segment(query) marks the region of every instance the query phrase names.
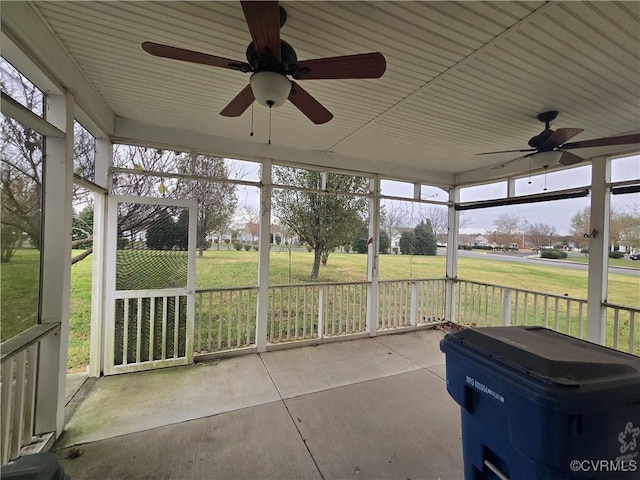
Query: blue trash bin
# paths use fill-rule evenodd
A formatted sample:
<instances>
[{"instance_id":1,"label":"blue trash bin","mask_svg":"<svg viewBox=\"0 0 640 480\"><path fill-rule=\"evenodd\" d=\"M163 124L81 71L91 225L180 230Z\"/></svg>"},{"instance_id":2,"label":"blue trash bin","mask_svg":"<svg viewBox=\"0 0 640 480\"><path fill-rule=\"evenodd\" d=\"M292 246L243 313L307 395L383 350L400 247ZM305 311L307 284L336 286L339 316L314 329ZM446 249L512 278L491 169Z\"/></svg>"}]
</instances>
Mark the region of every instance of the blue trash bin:
<instances>
[{"instance_id":1,"label":"blue trash bin","mask_svg":"<svg viewBox=\"0 0 640 480\"><path fill-rule=\"evenodd\" d=\"M464 330L446 335L441 342L441 349L446 355L447 391L461 407L462 439L465 479L531 480L591 479L640 480L640 358L587 342L540 327L488 327Z\"/></svg>"},{"instance_id":2,"label":"blue trash bin","mask_svg":"<svg viewBox=\"0 0 640 480\"><path fill-rule=\"evenodd\" d=\"M11 464L3 465L0 470L0 474L1 480L70 480L60 463L58 458L55 454L46 452L28 455L21 457Z\"/></svg>"}]
</instances>

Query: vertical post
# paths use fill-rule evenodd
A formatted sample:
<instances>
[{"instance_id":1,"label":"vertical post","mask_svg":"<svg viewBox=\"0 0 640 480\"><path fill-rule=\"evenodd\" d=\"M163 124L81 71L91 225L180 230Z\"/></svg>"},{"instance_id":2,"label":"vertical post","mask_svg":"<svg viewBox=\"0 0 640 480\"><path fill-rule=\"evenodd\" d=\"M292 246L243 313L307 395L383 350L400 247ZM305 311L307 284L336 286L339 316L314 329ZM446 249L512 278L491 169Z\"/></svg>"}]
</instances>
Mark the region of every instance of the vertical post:
<instances>
[{"instance_id":1,"label":"vertical post","mask_svg":"<svg viewBox=\"0 0 640 480\"><path fill-rule=\"evenodd\" d=\"M449 190L448 223L447 241L446 276L445 307L445 319L448 321L454 321L456 317L455 305L456 305L456 287L458 256L459 234L459 211L454 207L460 202L460 187L455 187Z\"/></svg>"},{"instance_id":2,"label":"vertical post","mask_svg":"<svg viewBox=\"0 0 640 480\"><path fill-rule=\"evenodd\" d=\"M258 289L256 329L256 347L258 352L266 352L268 317L268 312L269 308L268 301L269 273L270 239L272 177L271 173L272 165L271 159L265 159L262 163L261 173L260 206L259 247L258 282Z\"/></svg>"},{"instance_id":3,"label":"vertical post","mask_svg":"<svg viewBox=\"0 0 640 480\"><path fill-rule=\"evenodd\" d=\"M511 198L516 196L516 188L515 178L508 178L507 181L507 198Z\"/></svg>"},{"instance_id":4,"label":"vertical post","mask_svg":"<svg viewBox=\"0 0 640 480\"><path fill-rule=\"evenodd\" d=\"M418 286L416 281L410 283L411 290L410 305L410 325L414 327L417 323L418 311Z\"/></svg>"},{"instance_id":5,"label":"vertical post","mask_svg":"<svg viewBox=\"0 0 640 480\"><path fill-rule=\"evenodd\" d=\"M319 286L318 307L318 338L321 339L324 337L324 333L325 305L325 297L326 289L324 285Z\"/></svg>"},{"instance_id":6,"label":"vertical post","mask_svg":"<svg viewBox=\"0 0 640 480\"><path fill-rule=\"evenodd\" d=\"M605 344L606 320L606 309L603 304L607 297L608 275L608 250L609 228L610 194L611 163L609 159L602 157L592 160L592 169L590 221L590 231L584 234L596 234L589 238L589 257L587 307L587 341L600 344Z\"/></svg>"},{"instance_id":7,"label":"vertical post","mask_svg":"<svg viewBox=\"0 0 640 480\"><path fill-rule=\"evenodd\" d=\"M69 321L71 261L72 194L73 184L73 141L74 101L72 95L47 95L46 100L47 120L65 133L65 138L45 137L45 157L43 174L44 182L44 206L42 248L42 260L41 323L60 322L61 327L59 333L45 337L41 343L38 370L38 379L35 430L36 435L55 431L57 436L61 434L64 422L64 412Z\"/></svg>"},{"instance_id":8,"label":"vertical post","mask_svg":"<svg viewBox=\"0 0 640 480\"><path fill-rule=\"evenodd\" d=\"M106 306L104 302L106 261L107 203L107 195L95 191L94 199L92 278L90 346L89 377L99 377L104 369L104 346ZM112 162L113 148L109 139L97 138L96 143L95 168L95 183L109 190L110 183L109 178L109 168Z\"/></svg>"},{"instance_id":9,"label":"vertical post","mask_svg":"<svg viewBox=\"0 0 640 480\"><path fill-rule=\"evenodd\" d=\"M511 326L511 310L512 294L512 290L504 288L502 290L501 315L502 326Z\"/></svg>"},{"instance_id":10,"label":"vertical post","mask_svg":"<svg viewBox=\"0 0 640 480\"><path fill-rule=\"evenodd\" d=\"M368 247L367 270L367 279L369 283L369 288L367 298L367 330L370 336L376 336L377 332L378 320L379 284L379 240L380 218L380 180L379 175L373 175L370 180L370 192L374 194L369 200L369 238L372 240Z\"/></svg>"}]
</instances>

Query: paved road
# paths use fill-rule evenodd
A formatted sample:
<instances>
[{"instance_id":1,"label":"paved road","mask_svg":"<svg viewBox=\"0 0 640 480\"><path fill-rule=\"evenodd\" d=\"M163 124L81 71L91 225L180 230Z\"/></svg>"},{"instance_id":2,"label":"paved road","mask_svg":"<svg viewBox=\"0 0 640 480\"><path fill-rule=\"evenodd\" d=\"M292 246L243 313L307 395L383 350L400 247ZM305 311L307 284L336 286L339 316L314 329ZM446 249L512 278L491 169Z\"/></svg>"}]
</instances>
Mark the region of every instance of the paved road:
<instances>
[{"instance_id":1,"label":"paved road","mask_svg":"<svg viewBox=\"0 0 640 480\"><path fill-rule=\"evenodd\" d=\"M553 266L557 268L562 268L580 270L586 271L589 268L587 264L541 259L537 257L528 255L487 253L483 252L481 253L473 251L459 250L459 257L465 257L480 258L488 260L492 259L511 262L549 266ZM609 267L609 272L619 274L640 277L640 269L612 267ZM445 249L439 249L438 254L445 254Z\"/></svg>"}]
</instances>

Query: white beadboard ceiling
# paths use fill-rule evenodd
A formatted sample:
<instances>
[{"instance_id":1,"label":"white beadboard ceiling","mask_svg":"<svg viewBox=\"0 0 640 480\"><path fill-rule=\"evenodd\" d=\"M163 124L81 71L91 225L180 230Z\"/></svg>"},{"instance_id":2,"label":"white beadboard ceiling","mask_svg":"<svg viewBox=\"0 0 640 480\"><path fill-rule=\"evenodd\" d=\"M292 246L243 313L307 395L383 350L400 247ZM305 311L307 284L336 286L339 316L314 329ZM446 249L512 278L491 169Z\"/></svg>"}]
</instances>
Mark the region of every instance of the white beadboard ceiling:
<instances>
[{"instance_id":1,"label":"white beadboard ceiling","mask_svg":"<svg viewBox=\"0 0 640 480\"><path fill-rule=\"evenodd\" d=\"M115 134L133 139L131 125L160 127L165 143L187 148L187 139L203 136L214 151L218 143L224 155L258 156L382 174L386 176L451 185L473 183L527 171L527 161L502 169L490 168L518 155L510 154L475 156L478 152L526 148L528 139L544 129L535 117L540 112L553 109L561 112L553 127L577 127L585 129L574 141L640 132L640 2L333 2L311 1L281 2L289 16L280 36L294 47L300 60L331 56L378 51L387 58L387 71L380 80L308 80L300 83L335 115L326 125L314 125L289 103L272 111L272 145L267 145L268 109L256 105L254 112L254 136L250 138L251 108L239 118L224 118L217 113L248 83L249 74L154 57L142 51L141 42L148 40L244 61L250 37L239 2L97 2L35 1L29 6L115 118ZM633 147L622 147L572 150L583 157L633 151ZM3 19L3 26L17 42L30 36L28 25L20 28ZM35 39L27 48L34 59L48 55ZM76 81L60 73L59 83L73 92ZM3 2L2 9L11 15L13 2Z\"/></svg>"}]
</instances>

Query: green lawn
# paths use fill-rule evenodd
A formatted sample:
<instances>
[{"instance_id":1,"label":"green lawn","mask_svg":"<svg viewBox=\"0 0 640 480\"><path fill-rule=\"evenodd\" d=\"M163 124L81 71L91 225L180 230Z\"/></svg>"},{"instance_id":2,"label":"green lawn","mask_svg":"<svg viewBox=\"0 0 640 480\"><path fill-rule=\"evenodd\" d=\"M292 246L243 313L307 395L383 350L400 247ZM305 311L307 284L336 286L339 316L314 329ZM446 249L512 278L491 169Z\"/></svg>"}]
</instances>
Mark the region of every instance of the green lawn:
<instances>
[{"instance_id":1,"label":"green lawn","mask_svg":"<svg viewBox=\"0 0 640 480\"><path fill-rule=\"evenodd\" d=\"M587 290L587 271L554 268L552 263L548 266L526 265L498 260L493 256L482 258L459 257L459 278L472 281L509 286L547 293L586 298ZM258 252L252 250L248 252L222 249L206 251L204 257L198 257L196 264L196 288L257 286ZM90 293L92 257L72 266L71 322L69 344L69 369L79 369L88 363L91 292ZM434 257L390 255L380 255L380 279L387 280L418 278L443 278L445 273L445 256L439 255ZM272 250L270 257L270 284L275 285L294 283L308 283L314 255L305 251L293 251L290 257L287 251ZM334 253L329 258L327 266L321 268L319 282L353 282L366 280L366 255L350 253ZM609 302L638 307L640 303L640 290L637 277L614 274L609 274ZM4 264L3 269L3 308L9 274L5 275Z\"/></svg>"},{"instance_id":2,"label":"green lawn","mask_svg":"<svg viewBox=\"0 0 640 480\"><path fill-rule=\"evenodd\" d=\"M34 249L19 249L10 261L1 265L0 270L0 290L2 298L1 313L1 341L8 339L34 325L37 319L38 282L40 263L39 251Z\"/></svg>"}]
</instances>

